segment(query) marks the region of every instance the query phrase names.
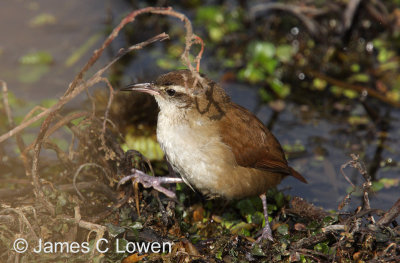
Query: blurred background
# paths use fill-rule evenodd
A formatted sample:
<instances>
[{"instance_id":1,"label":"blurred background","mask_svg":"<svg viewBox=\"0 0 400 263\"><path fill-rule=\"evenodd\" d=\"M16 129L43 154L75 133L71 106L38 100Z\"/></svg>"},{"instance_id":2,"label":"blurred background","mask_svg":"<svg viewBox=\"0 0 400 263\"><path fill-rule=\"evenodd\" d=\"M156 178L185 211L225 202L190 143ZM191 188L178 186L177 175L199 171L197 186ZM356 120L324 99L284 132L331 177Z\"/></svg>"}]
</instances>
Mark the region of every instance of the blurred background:
<instances>
[{"instance_id":1,"label":"blurred background","mask_svg":"<svg viewBox=\"0 0 400 263\"><path fill-rule=\"evenodd\" d=\"M349 154L358 153L373 181L370 206L382 209L390 208L397 199L400 191L400 56L400 1L339 1L223 1L164 1L90 0L84 1L10 0L0 2L0 78L8 83L10 101L17 123L37 104L48 107L54 104L89 58L115 26L131 11L148 6L170 6L187 15L193 24L194 32L204 40L205 50L201 62L201 72L222 85L237 103L253 111L281 142L292 166L306 177L309 183L305 185L289 177L279 187L285 194L296 195L327 209L335 209L352 188L340 173L340 167L351 159ZM146 14L138 17L136 21L126 27L89 72L93 73L112 59L120 48L135 44L163 32L170 34L170 40L151 45L120 60L108 73L115 90L133 82L154 80L159 74L183 67L179 57L184 47L184 29L180 21L172 18ZM136 148L153 161L162 160L162 154L156 144L154 135L157 109L153 99L145 95L119 94L112 105L112 118L125 136L124 148ZM25 176L18 159L18 150L11 139L0 145L0 173L4 179L15 173ZM345 172L356 186L365 182L356 169L346 167ZM84 104L90 107L87 97L80 97L67 105L65 110L72 111ZM99 101L104 100L107 88L100 85L92 93ZM37 127L31 127L24 134L24 139L31 143L37 133ZM0 131L3 135L7 130L5 113L0 115ZM61 148L69 145L64 136L60 136L58 142ZM362 202L360 193L359 202L354 202L346 209L353 209ZM196 45L192 50L194 57L200 49Z\"/></svg>"}]
</instances>

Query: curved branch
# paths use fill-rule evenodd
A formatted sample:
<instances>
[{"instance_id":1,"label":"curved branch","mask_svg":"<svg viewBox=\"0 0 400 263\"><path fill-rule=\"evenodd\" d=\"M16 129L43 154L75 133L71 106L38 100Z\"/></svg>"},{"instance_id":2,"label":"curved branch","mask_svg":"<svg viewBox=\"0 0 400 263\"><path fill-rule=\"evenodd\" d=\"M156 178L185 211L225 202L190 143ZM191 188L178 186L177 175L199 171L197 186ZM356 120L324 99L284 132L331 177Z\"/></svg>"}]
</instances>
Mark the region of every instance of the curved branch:
<instances>
[{"instance_id":1,"label":"curved branch","mask_svg":"<svg viewBox=\"0 0 400 263\"><path fill-rule=\"evenodd\" d=\"M251 16L255 17L257 13L261 12L266 13L270 11L281 11L286 12L291 14L297 18L302 22L309 32L313 37L318 37L320 33L320 31L317 23L312 19L303 14L301 10L301 7L294 5L279 3L269 3L265 4L260 4L256 5L250 9L250 12Z\"/></svg>"}]
</instances>

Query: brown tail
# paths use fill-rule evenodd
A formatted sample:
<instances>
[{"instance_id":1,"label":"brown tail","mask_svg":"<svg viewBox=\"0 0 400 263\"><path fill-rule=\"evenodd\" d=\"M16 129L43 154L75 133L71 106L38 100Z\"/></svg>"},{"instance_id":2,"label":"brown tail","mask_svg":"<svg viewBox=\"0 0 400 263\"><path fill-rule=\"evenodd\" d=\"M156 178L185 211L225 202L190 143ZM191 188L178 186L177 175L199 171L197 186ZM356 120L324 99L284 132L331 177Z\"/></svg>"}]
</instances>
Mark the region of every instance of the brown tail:
<instances>
[{"instance_id":1,"label":"brown tail","mask_svg":"<svg viewBox=\"0 0 400 263\"><path fill-rule=\"evenodd\" d=\"M291 172L291 175L297 179L304 183L308 183L306 179L295 170L291 167L289 167Z\"/></svg>"}]
</instances>

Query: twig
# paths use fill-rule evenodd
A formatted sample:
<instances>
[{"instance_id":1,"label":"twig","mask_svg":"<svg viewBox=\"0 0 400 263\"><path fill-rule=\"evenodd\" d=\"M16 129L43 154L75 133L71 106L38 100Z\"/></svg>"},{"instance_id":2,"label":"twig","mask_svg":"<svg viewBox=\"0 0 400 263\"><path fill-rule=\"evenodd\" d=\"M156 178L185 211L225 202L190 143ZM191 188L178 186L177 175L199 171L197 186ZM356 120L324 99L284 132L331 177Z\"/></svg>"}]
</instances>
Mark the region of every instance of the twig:
<instances>
[{"instance_id":1,"label":"twig","mask_svg":"<svg viewBox=\"0 0 400 263\"><path fill-rule=\"evenodd\" d=\"M109 148L107 147L105 138L107 119L108 121L109 110L110 110L114 95L114 90L111 84L107 78L101 78L102 81L105 82L109 89L109 97L108 101L104 115L104 118L102 127L102 131L100 137L103 150L107 153L106 154L107 158L112 159L114 159L114 155L112 151L110 152Z\"/></svg>"},{"instance_id":2,"label":"twig","mask_svg":"<svg viewBox=\"0 0 400 263\"><path fill-rule=\"evenodd\" d=\"M120 30L128 23L133 22L138 15L145 13L152 13L173 16L178 18L183 21L186 31L186 36L185 49L181 57L184 62L193 73L194 69L191 64L189 56L189 52L192 45L196 40L191 24L188 18L184 15L175 11L170 8L159 8L149 7L138 10L132 12L122 20L118 26L114 28L112 32L103 43L100 49L95 50L91 57L72 82L64 94L56 104L11 130L0 137L0 143L23 130L34 122L44 117L47 117L42 123L39 133L34 143L33 151L32 164L31 170L27 169L27 174L32 176L32 180L35 191L35 195L44 205L53 216L55 215L55 208L44 194L41 188L38 171L39 165L39 158L42 144L46 137L47 132L53 119L64 105L83 91L101 81L102 81L102 74L121 56L125 54L122 50L117 58L113 60L86 81L83 81L83 76L88 70L98 59L106 48L117 36ZM128 52L135 49L140 49L147 45L156 41L166 39L168 36L164 33L129 48Z\"/></svg>"},{"instance_id":3,"label":"twig","mask_svg":"<svg viewBox=\"0 0 400 263\"><path fill-rule=\"evenodd\" d=\"M88 239L91 232L96 232L96 236L94 244L98 244L97 243L104 235L107 228L101 225L81 220L81 217L80 210L79 206L76 206L74 210L75 210L75 221L78 225L78 226L86 229L90 231L88 235ZM92 255L95 253L96 249L93 249L92 251ZM88 242L90 241L88 240L87 240Z\"/></svg>"},{"instance_id":4,"label":"twig","mask_svg":"<svg viewBox=\"0 0 400 263\"><path fill-rule=\"evenodd\" d=\"M68 158L69 160L73 160L75 152L74 149L75 141L76 137L75 133L72 133L71 143L70 143L68 151Z\"/></svg>"},{"instance_id":5,"label":"twig","mask_svg":"<svg viewBox=\"0 0 400 263\"><path fill-rule=\"evenodd\" d=\"M91 101L92 109L92 118L96 117L95 116L96 108L96 104L95 100L91 94L90 93L88 89L89 88L85 89L86 94L90 101Z\"/></svg>"},{"instance_id":6,"label":"twig","mask_svg":"<svg viewBox=\"0 0 400 263\"><path fill-rule=\"evenodd\" d=\"M60 149L57 144L48 140L47 140L43 143L43 147L47 149L50 149L56 152L58 159L61 160L61 161L67 169L70 169L72 166L73 168L73 164L68 158L68 157L64 151Z\"/></svg>"},{"instance_id":7,"label":"twig","mask_svg":"<svg viewBox=\"0 0 400 263\"><path fill-rule=\"evenodd\" d=\"M32 188L30 185L29 187L16 189L0 189L0 200L3 202L8 199L14 199L14 200L18 197L22 196L26 196L30 194L32 192ZM31 183L30 181L29 184Z\"/></svg>"},{"instance_id":8,"label":"twig","mask_svg":"<svg viewBox=\"0 0 400 263\"><path fill-rule=\"evenodd\" d=\"M4 107L7 117L9 124L10 127L12 127L14 126L14 122L12 116L11 111L8 100L8 90L6 82L2 80L0 80L1 85L2 87L3 101Z\"/></svg>"},{"instance_id":9,"label":"twig","mask_svg":"<svg viewBox=\"0 0 400 263\"><path fill-rule=\"evenodd\" d=\"M82 200L85 200L84 196L81 193L76 186L76 180L78 176L83 168L93 166L98 168L101 169L105 176L110 180L111 180L108 175L108 174L105 169L101 166L95 163L87 163L80 165L76 172L75 173L73 179L73 185L77 193Z\"/></svg>"},{"instance_id":10,"label":"twig","mask_svg":"<svg viewBox=\"0 0 400 263\"><path fill-rule=\"evenodd\" d=\"M64 117L49 129L46 133L45 137L49 137L51 135L56 131L67 124L76 119L78 119L84 117L88 117L91 115L87 112L75 112L77 113L73 113L65 117Z\"/></svg>"},{"instance_id":11,"label":"twig","mask_svg":"<svg viewBox=\"0 0 400 263\"><path fill-rule=\"evenodd\" d=\"M28 112L29 113L25 115L21 123L23 123L30 119L37 111L41 111L42 112L48 109L42 106L38 105L34 107Z\"/></svg>"},{"instance_id":12,"label":"twig","mask_svg":"<svg viewBox=\"0 0 400 263\"><path fill-rule=\"evenodd\" d=\"M353 160L351 160L345 163L346 164L341 165L340 170L340 171L342 175L346 180L352 187L352 190L347 194L339 205L338 208L338 210L342 210L344 206L346 206L347 205L349 201L351 196L355 190L356 188L356 187L351 181L345 173L344 170L345 168L353 163Z\"/></svg>"},{"instance_id":13,"label":"twig","mask_svg":"<svg viewBox=\"0 0 400 263\"><path fill-rule=\"evenodd\" d=\"M98 71L96 75L92 77L92 81L88 81L85 83L81 83L84 74L98 59L104 50L117 36L120 30L128 23L133 22L137 15L145 13L151 13L174 16L184 22L186 31L186 41L185 49L181 57L190 70L194 72L194 69L190 62L189 55L190 48L198 36L194 35L190 21L186 16L169 8L159 8L149 7L131 12L128 16L124 18L103 43L100 49L95 50L92 56L86 64L81 70L70 85L65 94L61 98L58 103L29 120L20 124L20 125L0 136L0 143L23 130L38 120L49 115L54 112L57 111L70 100L76 96L83 90L99 81L93 81L93 77L102 75L110 66L122 56L128 52L143 48L143 47L156 41L161 41L167 39L169 36L164 33L131 47L125 52L120 52L120 55L113 60L104 68ZM43 129L46 126L42 126Z\"/></svg>"},{"instance_id":14,"label":"twig","mask_svg":"<svg viewBox=\"0 0 400 263\"><path fill-rule=\"evenodd\" d=\"M390 16L390 15L386 7L382 2L375 0L373 1L367 1L366 4L366 9L371 16L377 21L383 25L386 26L392 27L393 25L393 23L391 23ZM378 10L376 7L375 9L374 3L378 8Z\"/></svg>"},{"instance_id":15,"label":"twig","mask_svg":"<svg viewBox=\"0 0 400 263\"><path fill-rule=\"evenodd\" d=\"M291 244L291 248L296 249L305 247L309 247L321 242L327 239L330 234L336 232L332 230L333 231L325 231L327 232L317 234L313 236L307 237L309 238L304 238L296 242Z\"/></svg>"},{"instance_id":16,"label":"twig","mask_svg":"<svg viewBox=\"0 0 400 263\"><path fill-rule=\"evenodd\" d=\"M342 210L349 202L351 195L354 193L355 189L353 188L344 198L338 206L338 210Z\"/></svg>"},{"instance_id":17,"label":"twig","mask_svg":"<svg viewBox=\"0 0 400 263\"><path fill-rule=\"evenodd\" d=\"M139 191L139 182L135 182L132 186L133 187L135 203L136 208L138 216L140 217L141 216L140 209Z\"/></svg>"},{"instance_id":18,"label":"twig","mask_svg":"<svg viewBox=\"0 0 400 263\"><path fill-rule=\"evenodd\" d=\"M344 170L348 165L353 166L354 162L354 158L353 160L351 160L342 165L341 164L340 170L342 175L346 180L352 187L354 190L356 187L351 181L345 173Z\"/></svg>"},{"instance_id":19,"label":"twig","mask_svg":"<svg viewBox=\"0 0 400 263\"><path fill-rule=\"evenodd\" d=\"M53 118L62 107L64 105L73 98L75 97L88 87L90 87L101 81L101 76L116 60L110 62L96 73L87 81L80 84L74 89L70 91L71 86L60 100L53 106L43 113L47 112L48 116L43 122L41 128L37 137L34 143L34 153L32 163L32 168L31 173L32 179L35 189L35 195L41 200L42 200L52 215L55 213L54 207L47 199L43 193L40 187L38 172L39 154L40 156L41 145L45 137L47 131ZM161 34L146 41L133 46L132 48L140 49L144 46L154 42L161 38L164 39L166 34Z\"/></svg>"},{"instance_id":20,"label":"twig","mask_svg":"<svg viewBox=\"0 0 400 263\"><path fill-rule=\"evenodd\" d=\"M350 0L347 5L346 9L344 12L343 20L344 32L345 32L351 28L352 23L354 19L354 16L361 2L361 0Z\"/></svg>"},{"instance_id":21,"label":"twig","mask_svg":"<svg viewBox=\"0 0 400 263\"><path fill-rule=\"evenodd\" d=\"M324 232L329 232L344 231L345 229L345 225L330 225L326 227L323 227L322 230Z\"/></svg>"},{"instance_id":22,"label":"twig","mask_svg":"<svg viewBox=\"0 0 400 263\"><path fill-rule=\"evenodd\" d=\"M330 83L330 84L338 86L343 88L346 89L355 91L361 94L366 92L367 94L368 95L373 97L396 108L400 108L400 102L395 101L389 98L377 91L371 88L364 86L351 84L328 76L319 72L311 70L307 70L307 73L314 76L315 77L322 79Z\"/></svg>"},{"instance_id":23,"label":"twig","mask_svg":"<svg viewBox=\"0 0 400 263\"><path fill-rule=\"evenodd\" d=\"M24 213L18 208L7 208L3 210L2 209L2 213L4 213L10 211L15 213L19 215L20 219L21 217L23 221L26 225L30 231L31 235L37 240L39 239L32 226L29 221L26 217Z\"/></svg>"},{"instance_id":24,"label":"twig","mask_svg":"<svg viewBox=\"0 0 400 263\"><path fill-rule=\"evenodd\" d=\"M41 143L39 144L35 144L34 151L34 157L32 163L32 168L31 172L32 180L34 187L34 193L37 199L43 203L43 204L53 217L54 215L55 217L55 208L53 204L47 198L42 190L41 185L39 179L38 171L39 165L39 158L41 147ZM40 141L42 141L43 137L39 137ZM44 137L44 132L43 135Z\"/></svg>"},{"instance_id":25,"label":"twig","mask_svg":"<svg viewBox=\"0 0 400 263\"><path fill-rule=\"evenodd\" d=\"M195 61L197 65L196 68L197 72L200 72L200 61L202 57L202 55L204 51L204 42L200 37L196 36L195 35L196 43L197 43L201 45L201 49L197 56L196 57Z\"/></svg>"},{"instance_id":26,"label":"twig","mask_svg":"<svg viewBox=\"0 0 400 263\"><path fill-rule=\"evenodd\" d=\"M319 252L312 250L308 249L304 249L300 248L295 250L297 251L304 255L309 257L318 262L320 262L322 261L314 256L314 255L322 257L326 260L329 256L320 252Z\"/></svg>"},{"instance_id":27,"label":"twig","mask_svg":"<svg viewBox=\"0 0 400 263\"><path fill-rule=\"evenodd\" d=\"M37 115L25 121L11 130L4 134L0 136L0 143L20 132L31 125L35 122L47 116L51 113L55 112L62 108L65 104L74 98L78 95L88 87L92 86L100 81L99 75L103 74L105 70L109 68L117 60L113 60L100 70L86 82L79 85L74 90L74 92L70 92L62 97L60 99L56 104L49 108L40 108L44 110ZM167 35L164 33L159 35L148 40L138 44L131 47L129 50L140 49L156 41L165 39ZM35 107L34 110L36 111L38 108Z\"/></svg>"},{"instance_id":28,"label":"twig","mask_svg":"<svg viewBox=\"0 0 400 263\"><path fill-rule=\"evenodd\" d=\"M384 226L386 226L390 224L396 217L400 215L400 199L398 199L396 203L383 215L383 217L378 220L377 225Z\"/></svg>"},{"instance_id":29,"label":"twig","mask_svg":"<svg viewBox=\"0 0 400 263\"><path fill-rule=\"evenodd\" d=\"M322 209L314 206L314 205L309 203L303 199L299 197L293 197L291 201L290 202L290 208L285 210L287 211L285 212L293 213L302 217L304 217L308 218L312 220L322 220L327 216L330 214L328 213Z\"/></svg>"},{"instance_id":30,"label":"twig","mask_svg":"<svg viewBox=\"0 0 400 263\"><path fill-rule=\"evenodd\" d=\"M265 3L263 4L259 4L252 7L250 11L252 17L253 16L254 17L256 13L263 12L264 14L270 11L277 11L275 10L286 12L291 14L298 18L304 25L309 32L313 37L317 37L320 35L320 31L317 23L312 19L303 14L300 7L295 5L286 4L280 3Z\"/></svg>"},{"instance_id":31,"label":"twig","mask_svg":"<svg viewBox=\"0 0 400 263\"><path fill-rule=\"evenodd\" d=\"M117 202L117 197L114 191L110 189L107 185L96 181L90 181L88 182L81 182L74 184L65 184L56 186L56 190L67 192L76 192L76 189L83 190L90 190L94 192L97 192L104 195L113 202ZM26 196L31 194L33 190L31 186L19 189L0 189L0 200L2 201L10 199L16 200L14 199L21 196Z\"/></svg>"},{"instance_id":32,"label":"twig","mask_svg":"<svg viewBox=\"0 0 400 263\"><path fill-rule=\"evenodd\" d=\"M95 181L91 181L89 182L82 182L75 184L68 184L60 185L56 187L59 191L72 192L78 190L76 189L83 190L91 190L91 191L100 193L105 196L110 200L114 202L118 201L117 200L117 194L106 185L102 183Z\"/></svg>"},{"instance_id":33,"label":"twig","mask_svg":"<svg viewBox=\"0 0 400 263\"><path fill-rule=\"evenodd\" d=\"M3 101L4 107L7 117L10 129L13 129L15 126L14 120L13 120L11 108L9 104L8 97L8 89L7 84L5 81L1 80L0 81L2 87ZM17 135L16 136L16 141L19 149L21 153L23 152L25 148L25 144L21 136L19 134Z\"/></svg>"},{"instance_id":34,"label":"twig","mask_svg":"<svg viewBox=\"0 0 400 263\"><path fill-rule=\"evenodd\" d=\"M355 187L346 175L343 170L346 166L350 165L351 167L355 168L360 172L363 177L365 181L362 186L363 192L363 200L362 211L367 210L371 210L370 205L369 196L368 192L372 185L371 180L371 178L367 172L365 166L362 162L359 161L359 156L355 154L350 154L352 159L348 162L341 166L341 170L340 168L342 174L345 178L352 186L353 187L352 191L348 194L346 196L339 206L339 209L342 209L345 204L350 197L351 194L355 191ZM375 221L372 215L368 218L371 222L375 223Z\"/></svg>"}]
</instances>

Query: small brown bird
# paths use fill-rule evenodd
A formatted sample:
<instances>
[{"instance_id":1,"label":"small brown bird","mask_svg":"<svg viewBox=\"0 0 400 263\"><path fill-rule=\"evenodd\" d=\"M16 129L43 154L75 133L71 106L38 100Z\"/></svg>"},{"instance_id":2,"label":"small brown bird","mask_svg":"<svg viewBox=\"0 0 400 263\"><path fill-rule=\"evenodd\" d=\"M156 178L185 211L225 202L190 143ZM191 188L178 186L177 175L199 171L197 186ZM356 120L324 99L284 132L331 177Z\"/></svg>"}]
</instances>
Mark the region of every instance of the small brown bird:
<instances>
[{"instance_id":1,"label":"small brown bird","mask_svg":"<svg viewBox=\"0 0 400 263\"><path fill-rule=\"evenodd\" d=\"M183 182L210 198L221 197L228 199L237 199L258 195L262 199L266 224L262 234L257 241L267 238L273 241L271 230L268 223L267 206L265 194L268 189L279 184L284 177L293 176L303 182L307 182L301 175L289 166L280 144L271 132L248 110L232 102L227 94L218 84L202 75L188 70L179 70L162 75L153 83L134 84L122 89L148 93L154 96L160 108L157 126L157 138L169 162L175 171L179 173L181 178L149 176L139 171L135 171L133 175L125 177L120 183L124 183L133 177L147 187L153 187L171 197L176 195L160 184Z\"/></svg>"}]
</instances>

